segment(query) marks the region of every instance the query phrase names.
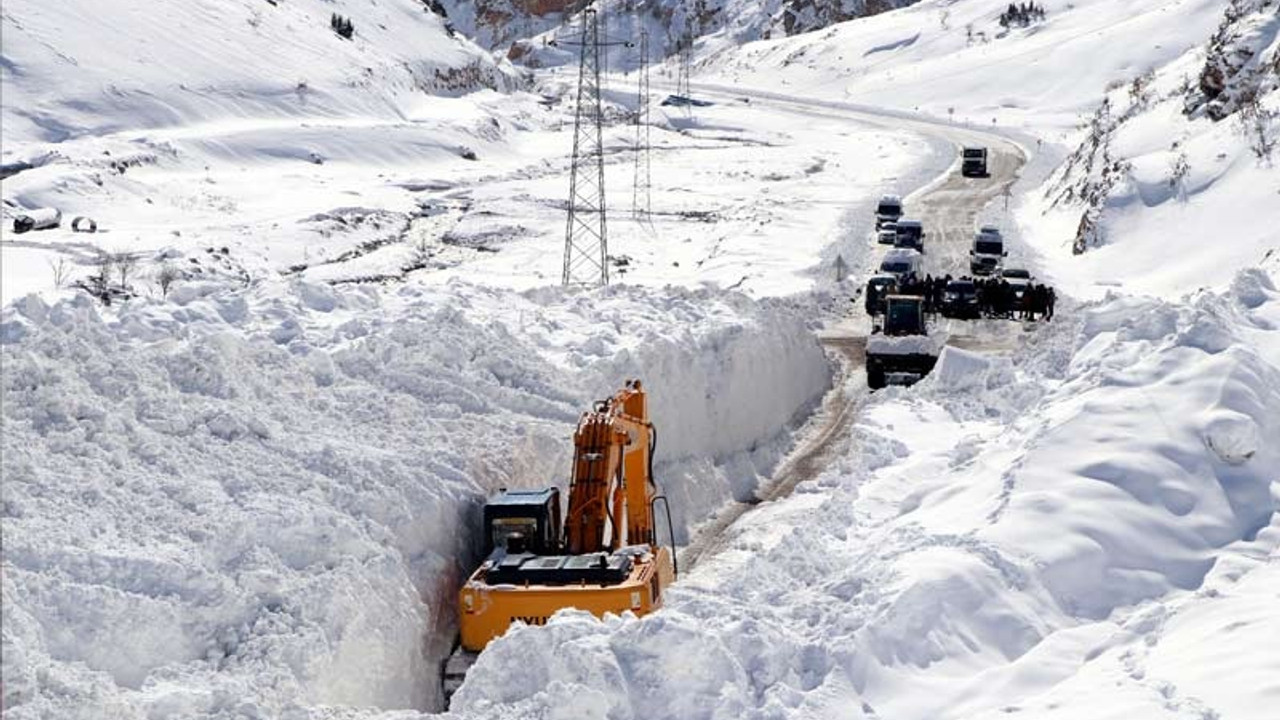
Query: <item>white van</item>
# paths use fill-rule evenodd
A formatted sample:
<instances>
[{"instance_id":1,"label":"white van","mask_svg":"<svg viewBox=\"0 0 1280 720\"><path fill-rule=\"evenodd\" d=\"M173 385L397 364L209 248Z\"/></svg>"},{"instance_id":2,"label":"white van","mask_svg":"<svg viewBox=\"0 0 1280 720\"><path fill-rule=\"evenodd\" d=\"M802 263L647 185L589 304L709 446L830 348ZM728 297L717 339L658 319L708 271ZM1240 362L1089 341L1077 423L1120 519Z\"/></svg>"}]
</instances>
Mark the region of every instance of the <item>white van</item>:
<instances>
[{"instance_id":1,"label":"white van","mask_svg":"<svg viewBox=\"0 0 1280 720\"><path fill-rule=\"evenodd\" d=\"M896 248L886 252L878 271L885 274L892 275L897 279L899 286L905 283L917 281L920 277L922 257L919 252L910 249Z\"/></svg>"},{"instance_id":2,"label":"white van","mask_svg":"<svg viewBox=\"0 0 1280 720\"><path fill-rule=\"evenodd\" d=\"M876 221L876 229L880 230L885 224L894 222L902 216L903 212L903 207L901 199L895 195L883 195L880 199L875 213Z\"/></svg>"},{"instance_id":3,"label":"white van","mask_svg":"<svg viewBox=\"0 0 1280 720\"><path fill-rule=\"evenodd\" d=\"M1003 258L1008 255L1004 248L1002 236L998 228L988 225L981 228L975 236L970 252L970 272L975 275L990 275L997 274L1003 265Z\"/></svg>"}]
</instances>

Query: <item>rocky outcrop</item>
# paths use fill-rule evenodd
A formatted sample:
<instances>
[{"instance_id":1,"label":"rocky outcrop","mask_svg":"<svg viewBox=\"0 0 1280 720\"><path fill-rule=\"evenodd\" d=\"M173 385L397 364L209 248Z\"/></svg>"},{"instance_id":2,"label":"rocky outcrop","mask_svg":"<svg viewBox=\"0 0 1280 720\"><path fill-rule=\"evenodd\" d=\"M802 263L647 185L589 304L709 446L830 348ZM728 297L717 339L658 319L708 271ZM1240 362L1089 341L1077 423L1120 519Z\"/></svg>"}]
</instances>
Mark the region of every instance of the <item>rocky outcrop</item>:
<instances>
[{"instance_id":1,"label":"rocky outcrop","mask_svg":"<svg viewBox=\"0 0 1280 720\"><path fill-rule=\"evenodd\" d=\"M912 4L916 0L786 0L782 11L773 24L775 28L780 27L788 36L821 29L834 24L877 14Z\"/></svg>"},{"instance_id":2,"label":"rocky outcrop","mask_svg":"<svg viewBox=\"0 0 1280 720\"><path fill-rule=\"evenodd\" d=\"M911 5L919 0L598 0L593 4L607 15L610 34L629 35L638 27L647 27L655 40L654 51L665 56L674 53L686 37L696 38L721 33L737 43L814 31L839 23ZM443 0L456 27L483 46L500 51L507 49L510 59L534 61L535 37L559 26L590 3L586 0Z\"/></svg>"},{"instance_id":3,"label":"rocky outcrop","mask_svg":"<svg viewBox=\"0 0 1280 720\"><path fill-rule=\"evenodd\" d=\"M1280 45L1276 42L1280 29L1280 0L1230 0L1222 21L1206 48L1206 59L1194 86L1189 88L1184 109L1188 115L1204 114L1216 121L1226 118L1261 95L1280 86Z\"/></svg>"}]
</instances>

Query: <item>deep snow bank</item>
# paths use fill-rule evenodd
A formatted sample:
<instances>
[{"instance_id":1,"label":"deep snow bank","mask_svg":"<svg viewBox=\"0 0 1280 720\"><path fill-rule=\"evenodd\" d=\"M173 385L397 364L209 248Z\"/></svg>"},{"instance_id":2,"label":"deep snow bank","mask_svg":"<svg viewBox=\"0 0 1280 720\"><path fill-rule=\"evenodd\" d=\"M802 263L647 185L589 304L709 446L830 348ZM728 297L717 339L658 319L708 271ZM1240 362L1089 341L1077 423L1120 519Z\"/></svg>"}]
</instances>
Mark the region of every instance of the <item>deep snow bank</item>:
<instances>
[{"instance_id":1,"label":"deep snow bank","mask_svg":"<svg viewBox=\"0 0 1280 720\"><path fill-rule=\"evenodd\" d=\"M310 714L321 704L429 709L438 703L438 664L452 636L451 595L473 559L469 541L483 494L497 487L564 482L573 425L589 401L614 390L623 372L638 374L655 390L653 413L663 435L663 483L694 518L723 501L735 458L775 439L791 416L821 393L828 379L820 351L793 308L751 303L730 293L613 288L597 294L513 293L452 282L448 288L342 289L298 283L268 285L248 293L194 285L175 303L134 302L104 316L84 297L50 306L31 296L3 310L4 408L4 706L11 717L125 717ZM709 460L696 451L699 442L715 450Z\"/></svg>"},{"instance_id":2,"label":"deep snow bank","mask_svg":"<svg viewBox=\"0 0 1280 720\"><path fill-rule=\"evenodd\" d=\"M1280 544L1280 446L1265 439L1280 436L1280 295L1269 276L1249 270L1225 294L1203 293L1179 303L1118 297L1061 316L1029 337L1018 359L990 360L977 386L927 380L909 392L894 388L876 395L856 429L857 442L846 462L788 500L764 506L737 525L733 549L702 566L668 595L668 608L647 618L598 620L564 612L544 628L523 628L490 646L455 699L459 717L517 718L558 712L577 717L859 717L936 718L996 717L1015 710L1028 717L1151 717L1170 710L1233 718L1269 718L1280 669L1280 652L1252 643L1227 653L1205 637L1217 627L1259 638L1280 630L1280 618L1258 610L1280 586L1275 560Z\"/></svg>"}]
</instances>

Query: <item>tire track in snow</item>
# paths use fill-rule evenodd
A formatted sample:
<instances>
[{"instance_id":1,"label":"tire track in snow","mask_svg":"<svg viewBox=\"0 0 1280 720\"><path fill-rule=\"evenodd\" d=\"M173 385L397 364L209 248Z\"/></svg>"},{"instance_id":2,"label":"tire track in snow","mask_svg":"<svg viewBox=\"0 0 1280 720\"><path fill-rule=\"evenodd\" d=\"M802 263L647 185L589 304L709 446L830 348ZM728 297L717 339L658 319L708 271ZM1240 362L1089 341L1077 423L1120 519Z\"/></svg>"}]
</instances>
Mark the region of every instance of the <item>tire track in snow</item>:
<instances>
[{"instance_id":1,"label":"tire track in snow","mask_svg":"<svg viewBox=\"0 0 1280 720\"><path fill-rule=\"evenodd\" d=\"M712 522L700 531L693 541L680 552L680 564L688 568L696 567L703 558L714 556L723 549L727 541L727 528L760 504L788 497L801 482L818 477L829 462L835 460L848 444L854 416L867 394L866 387L845 382L864 366L865 338L848 336L822 338L823 349L833 356L839 367L838 378L832 390L825 396L820 410L814 414L801 432L803 439L781 464L772 479L756 490L754 498L746 502L733 501L723 507Z\"/></svg>"},{"instance_id":2,"label":"tire track in snow","mask_svg":"<svg viewBox=\"0 0 1280 720\"><path fill-rule=\"evenodd\" d=\"M697 84L694 89L707 94L731 98L748 97L798 114L848 120L890 129L907 130L943 139L957 146L957 158L945 171L905 198L908 208L921 207L922 211L910 213L922 219L933 240L928 246L926 269L933 274L949 272L956 276L967 274L968 245L979 212L1014 185L1029 157L1027 151L1013 141L991 132L887 112L852 104L812 99L759 90ZM728 528L760 504L788 497L801 482L816 478L849 447L854 419L868 393L865 384L848 382L865 364L865 337L844 331L819 338L838 366L837 378L821 407L797 434L801 441L780 465L771 480L761 485L750 502L729 502L680 553L680 563L688 570L722 551L729 541ZM1016 324L1004 323L977 337L955 334L950 344L984 350L1010 349ZM958 175L959 149L966 144L980 144L989 147L989 177L975 180Z\"/></svg>"}]
</instances>

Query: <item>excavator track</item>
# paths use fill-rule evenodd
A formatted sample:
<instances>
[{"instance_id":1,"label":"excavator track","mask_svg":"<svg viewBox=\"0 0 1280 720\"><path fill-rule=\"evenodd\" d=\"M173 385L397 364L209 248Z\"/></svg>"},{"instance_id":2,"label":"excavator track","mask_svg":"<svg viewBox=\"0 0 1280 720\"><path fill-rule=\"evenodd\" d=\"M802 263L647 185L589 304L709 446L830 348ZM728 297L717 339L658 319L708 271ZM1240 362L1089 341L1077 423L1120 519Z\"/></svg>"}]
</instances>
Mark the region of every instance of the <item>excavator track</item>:
<instances>
[{"instance_id":1,"label":"excavator track","mask_svg":"<svg viewBox=\"0 0 1280 720\"><path fill-rule=\"evenodd\" d=\"M458 644L453 652L445 661L442 668L442 686L446 709L450 706L452 697L464 682L467 673L479 657L478 653L465 650Z\"/></svg>"}]
</instances>

